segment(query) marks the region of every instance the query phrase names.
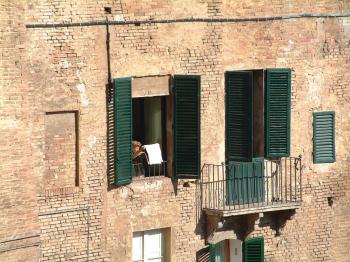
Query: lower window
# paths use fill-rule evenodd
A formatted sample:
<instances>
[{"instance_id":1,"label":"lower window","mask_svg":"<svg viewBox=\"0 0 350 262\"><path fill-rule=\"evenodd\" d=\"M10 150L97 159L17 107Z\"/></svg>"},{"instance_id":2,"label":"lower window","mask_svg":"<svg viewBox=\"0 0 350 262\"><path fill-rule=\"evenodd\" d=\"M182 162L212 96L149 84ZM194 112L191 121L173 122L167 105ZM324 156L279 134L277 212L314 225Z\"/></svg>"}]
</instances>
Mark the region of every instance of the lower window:
<instances>
[{"instance_id":1,"label":"lower window","mask_svg":"<svg viewBox=\"0 0 350 262\"><path fill-rule=\"evenodd\" d=\"M167 261L166 258L165 242L166 238L165 230L157 229L153 230L139 232L133 232L132 251L132 262L146 262L150 261L155 262L163 262Z\"/></svg>"},{"instance_id":2,"label":"lower window","mask_svg":"<svg viewBox=\"0 0 350 262\"><path fill-rule=\"evenodd\" d=\"M264 241L263 237L255 237L257 238L252 238L245 240L242 244L242 241L234 239L230 239L224 240L215 244L209 244L209 262L228 262L232 261L237 262L264 262Z\"/></svg>"}]
</instances>

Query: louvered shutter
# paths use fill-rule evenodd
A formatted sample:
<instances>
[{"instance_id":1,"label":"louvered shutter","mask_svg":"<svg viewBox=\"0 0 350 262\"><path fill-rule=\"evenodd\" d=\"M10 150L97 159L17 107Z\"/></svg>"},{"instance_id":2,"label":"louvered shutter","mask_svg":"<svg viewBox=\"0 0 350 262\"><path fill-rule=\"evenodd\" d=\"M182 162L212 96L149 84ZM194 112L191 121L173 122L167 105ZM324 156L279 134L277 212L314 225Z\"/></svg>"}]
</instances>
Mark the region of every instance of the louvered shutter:
<instances>
[{"instance_id":1,"label":"louvered shutter","mask_svg":"<svg viewBox=\"0 0 350 262\"><path fill-rule=\"evenodd\" d=\"M335 134L334 130L335 116L335 112L319 112L313 114L313 157L314 163L331 163L335 162Z\"/></svg>"},{"instance_id":2,"label":"louvered shutter","mask_svg":"<svg viewBox=\"0 0 350 262\"><path fill-rule=\"evenodd\" d=\"M119 78L114 80L114 148L115 170L115 184L119 186L124 185L131 183L132 177L132 151L131 153L132 145L132 107L131 84L131 78Z\"/></svg>"},{"instance_id":3,"label":"louvered shutter","mask_svg":"<svg viewBox=\"0 0 350 262\"><path fill-rule=\"evenodd\" d=\"M264 202L264 157L259 157L257 158L253 158L251 162L241 162L231 161L226 173L227 177L227 181L226 185L227 191L227 201L228 205L238 205L242 204Z\"/></svg>"},{"instance_id":4,"label":"louvered shutter","mask_svg":"<svg viewBox=\"0 0 350 262\"><path fill-rule=\"evenodd\" d=\"M174 91L175 95L174 100L174 170L175 178L191 178L196 179L200 178L200 97L200 76L190 76L176 75L174 78Z\"/></svg>"},{"instance_id":5,"label":"louvered shutter","mask_svg":"<svg viewBox=\"0 0 350 262\"><path fill-rule=\"evenodd\" d=\"M216 249L215 244L210 244L209 247L209 258L210 258L209 262L215 262L216 258Z\"/></svg>"},{"instance_id":6,"label":"louvered shutter","mask_svg":"<svg viewBox=\"0 0 350 262\"><path fill-rule=\"evenodd\" d=\"M244 241L243 246L243 250L244 262L263 262L264 260L264 239L261 237L257 237L259 238L254 238Z\"/></svg>"},{"instance_id":7,"label":"louvered shutter","mask_svg":"<svg viewBox=\"0 0 350 262\"><path fill-rule=\"evenodd\" d=\"M236 72L227 72L225 76L226 90L226 108L225 112L226 124L226 161L251 161L252 155L252 72L238 71Z\"/></svg>"},{"instance_id":8,"label":"louvered shutter","mask_svg":"<svg viewBox=\"0 0 350 262\"><path fill-rule=\"evenodd\" d=\"M291 69L266 69L266 84L265 107L265 157L286 157L290 155L290 103L291 81Z\"/></svg>"}]
</instances>

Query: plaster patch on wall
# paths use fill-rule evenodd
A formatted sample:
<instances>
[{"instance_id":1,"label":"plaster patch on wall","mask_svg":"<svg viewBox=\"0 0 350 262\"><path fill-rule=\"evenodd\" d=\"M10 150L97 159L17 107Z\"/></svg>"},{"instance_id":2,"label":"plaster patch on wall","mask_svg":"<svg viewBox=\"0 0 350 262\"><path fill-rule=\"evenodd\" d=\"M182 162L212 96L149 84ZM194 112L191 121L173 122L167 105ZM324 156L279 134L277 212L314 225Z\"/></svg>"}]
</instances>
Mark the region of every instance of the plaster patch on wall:
<instances>
[{"instance_id":1,"label":"plaster patch on wall","mask_svg":"<svg viewBox=\"0 0 350 262\"><path fill-rule=\"evenodd\" d=\"M345 35L349 35L350 33L350 18L347 17L345 18L340 19L341 25L342 25L342 29L344 30Z\"/></svg>"},{"instance_id":2,"label":"plaster patch on wall","mask_svg":"<svg viewBox=\"0 0 350 262\"><path fill-rule=\"evenodd\" d=\"M319 172L322 173L327 173L331 171L332 167L335 164L333 163L324 163L322 164L315 164L314 167L315 167L314 170L319 173Z\"/></svg>"},{"instance_id":3,"label":"plaster patch on wall","mask_svg":"<svg viewBox=\"0 0 350 262\"><path fill-rule=\"evenodd\" d=\"M88 144L90 148L93 148L95 146L96 142L96 137L92 135L91 134L88 138Z\"/></svg>"},{"instance_id":4,"label":"plaster patch on wall","mask_svg":"<svg viewBox=\"0 0 350 262\"><path fill-rule=\"evenodd\" d=\"M150 210L149 206L145 206L147 207L143 207L141 210L141 214L146 217L150 215Z\"/></svg>"},{"instance_id":5,"label":"plaster patch on wall","mask_svg":"<svg viewBox=\"0 0 350 262\"><path fill-rule=\"evenodd\" d=\"M129 190L128 189L124 187L125 188L121 188L119 191L120 194L118 195L123 199L124 199L128 198L129 194Z\"/></svg>"},{"instance_id":6,"label":"plaster patch on wall","mask_svg":"<svg viewBox=\"0 0 350 262\"><path fill-rule=\"evenodd\" d=\"M323 87L323 84L324 80L322 70L318 69L312 69L305 72L305 74L308 85L308 99L309 101L314 103L314 106L319 107L321 104L321 91Z\"/></svg>"},{"instance_id":7,"label":"plaster patch on wall","mask_svg":"<svg viewBox=\"0 0 350 262\"><path fill-rule=\"evenodd\" d=\"M65 59L61 62L61 67L66 69L70 67L70 63Z\"/></svg>"},{"instance_id":8,"label":"plaster patch on wall","mask_svg":"<svg viewBox=\"0 0 350 262\"><path fill-rule=\"evenodd\" d=\"M140 183L135 183L134 188L136 190L142 190L157 189L161 187L163 183L163 181L161 180L157 180L151 181L147 181L147 183L142 182Z\"/></svg>"},{"instance_id":9,"label":"plaster patch on wall","mask_svg":"<svg viewBox=\"0 0 350 262\"><path fill-rule=\"evenodd\" d=\"M294 46L294 41L290 40L289 39L288 44L286 47L282 47L282 49L284 52L288 52L291 51L291 50Z\"/></svg>"},{"instance_id":10,"label":"plaster patch on wall","mask_svg":"<svg viewBox=\"0 0 350 262\"><path fill-rule=\"evenodd\" d=\"M17 121L15 119L11 118L4 118L6 119L1 119L0 122L0 129L13 129L17 128Z\"/></svg>"},{"instance_id":11,"label":"plaster patch on wall","mask_svg":"<svg viewBox=\"0 0 350 262\"><path fill-rule=\"evenodd\" d=\"M277 67L287 67L288 63L287 59L283 58L278 58L277 57L276 62Z\"/></svg>"},{"instance_id":12,"label":"plaster patch on wall","mask_svg":"<svg viewBox=\"0 0 350 262\"><path fill-rule=\"evenodd\" d=\"M82 106L87 107L89 103L88 96L87 98L85 84L81 83L76 86L80 94L81 102Z\"/></svg>"},{"instance_id":13,"label":"plaster patch on wall","mask_svg":"<svg viewBox=\"0 0 350 262\"><path fill-rule=\"evenodd\" d=\"M120 14L116 15L114 17L115 22L116 21L125 21L124 15Z\"/></svg>"},{"instance_id":14,"label":"plaster patch on wall","mask_svg":"<svg viewBox=\"0 0 350 262\"><path fill-rule=\"evenodd\" d=\"M76 86L79 92L81 100L81 103L83 107L87 107L89 105L89 101L88 97L86 93L86 86L80 74L80 71L77 71L77 76L79 80L80 83Z\"/></svg>"}]
</instances>

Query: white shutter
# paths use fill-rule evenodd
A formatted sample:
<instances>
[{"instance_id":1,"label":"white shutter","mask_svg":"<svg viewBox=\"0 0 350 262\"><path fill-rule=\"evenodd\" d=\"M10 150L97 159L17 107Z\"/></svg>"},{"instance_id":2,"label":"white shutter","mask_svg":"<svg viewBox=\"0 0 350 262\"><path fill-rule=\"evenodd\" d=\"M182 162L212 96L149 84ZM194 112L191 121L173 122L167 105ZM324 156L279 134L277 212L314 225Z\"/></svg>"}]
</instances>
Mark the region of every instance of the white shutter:
<instances>
[{"instance_id":1,"label":"white shutter","mask_svg":"<svg viewBox=\"0 0 350 262\"><path fill-rule=\"evenodd\" d=\"M235 239L231 239L229 240L230 244L230 261L241 262L242 262L242 241Z\"/></svg>"},{"instance_id":2,"label":"white shutter","mask_svg":"<svg viewBox=\"0 0 350 262\"><path fill-rule=\"evenodd\" d=\"M132 258L133 262L143 261L143 232L137 232L133 234L132 249Z\"/></svg>"},{"instance_id":3,"label":"white shutter","mask_svg":"<svg viewBox=\"0 0 350 262\"><path fill-rule=\"evenodd\" d=\"M145 261L154 262L162 262L164 253L163 252L163 243L164 243L163 239L163 235L161 231L159 230L151 230L145 232L145 237L144 241L145 247L144 251L145 251L144 255Z\"/></svg>"}]
</instances>

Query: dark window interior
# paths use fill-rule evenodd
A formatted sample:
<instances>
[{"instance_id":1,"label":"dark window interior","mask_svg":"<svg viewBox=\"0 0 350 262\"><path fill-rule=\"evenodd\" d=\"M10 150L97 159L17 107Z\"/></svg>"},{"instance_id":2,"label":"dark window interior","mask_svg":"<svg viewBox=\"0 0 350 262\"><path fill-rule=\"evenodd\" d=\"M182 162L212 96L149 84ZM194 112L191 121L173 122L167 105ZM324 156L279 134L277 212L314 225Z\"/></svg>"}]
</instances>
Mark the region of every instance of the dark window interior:
<instances>
[{"instance_id":1,"label":"dark window interior","mask_svg":"<svg viewBox=\"0 0 350 262\"><path fill-rule=\"evenodd\" d=\"M253 108L252 109L253 115L252 119L253 123L253 157L264 157L264 70L252 70L253 74L253 95L252 104Z\"/></svg>"},{"instance_id":2,"label":"dark window interior","mask_svg":"<svg viewBox=\"0 0 350 262\"><path fill-rule=\"evenodd\" d=\"M139 141L143 145L148 144L159 143L162 151L163 160L166 161L166 106L166 96L154 96L156 97L151 97L133 98L133 140Z\"/></svg>"}]
</instances>

